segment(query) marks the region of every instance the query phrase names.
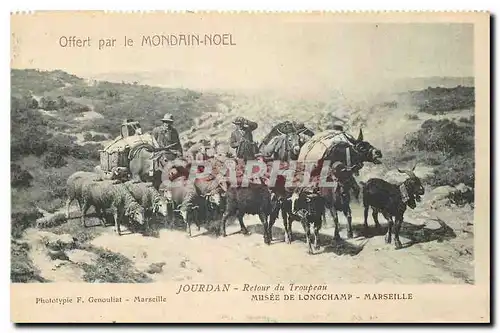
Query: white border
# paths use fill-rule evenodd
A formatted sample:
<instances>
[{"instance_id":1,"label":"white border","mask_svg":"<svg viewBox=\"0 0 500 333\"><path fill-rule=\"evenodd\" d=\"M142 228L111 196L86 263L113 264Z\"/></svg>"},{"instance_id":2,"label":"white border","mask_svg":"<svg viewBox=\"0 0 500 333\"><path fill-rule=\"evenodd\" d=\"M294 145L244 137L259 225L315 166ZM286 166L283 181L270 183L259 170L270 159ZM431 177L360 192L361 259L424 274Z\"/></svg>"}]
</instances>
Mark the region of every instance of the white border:
<instances>
[{"instance_id":1,"label":"white border","mask_svg":"<svg viewBox=\"0 0 500 333\"><path fill-rule=\"evenodd\" d=\"M209 2L200 0L165 1L141 0L137 2L109 1L105 3L101 0L69 1L46 0L42 1L2 1L1 6L8 4L9 8L2 9L2 44L1 61L4 65L1 79L3 95L1 99L2 105L0 116L1 135L0 144L0 155L4 160L10 153L10 12L17 11L42 10L111 10L116 11L165 10L183 11L188 10L210 10L293 11L330 10L334 11L381 10L395 10L399 11L420 10L447 11L468 10L498 12L499 2L482 0L467 1L463 0L445 1L428 0L410 1L392 1L388 0L366 1L357 0L341 1L316 0L298 1L289 0L280 2L268 0L237 1L233 0L213 0ZM10 299L9 295L10 273L10 175L10 168L7 162L0 164L2 180L1 187L3 193L0 211L4 217L0 224L2 229L1 237L5 255L0 257L0 266L5 268L1 277L5 292L0 299L2 320L1 331L12 331L16 329L10 322ZM367 330L367 327L345 327L351 331ZM54 327L39 327L38 329L44 331L54 330ZM134 332L142 329L128 327L127 332ZM386 327L370 327L369 330L378 329L386 330ZM500 96L497 86L493 95ZM498 198L493 206L500 207ZM90 328L80 328L80 331L90 331ZM427 327L414 330L424 332ZM66 327L58 329L61 331L70 330ZM494 316L498 319L498 306ZM123 330L123 327L114 327L115 330ZM496 240L500 229L497 225ZM335 330L341 330L345 328L334 327ZM455 331L457 327L446 328ZM495 33L495 42L499 41ZM498 116L496 119L495 125L498 125ZM178 328L167 328L172 331ZM498 148L498 140L494 141ZM498 60L497 56L491 60ZM290 326L283 329L289 330Z\"/></svg>"}]
</instances>

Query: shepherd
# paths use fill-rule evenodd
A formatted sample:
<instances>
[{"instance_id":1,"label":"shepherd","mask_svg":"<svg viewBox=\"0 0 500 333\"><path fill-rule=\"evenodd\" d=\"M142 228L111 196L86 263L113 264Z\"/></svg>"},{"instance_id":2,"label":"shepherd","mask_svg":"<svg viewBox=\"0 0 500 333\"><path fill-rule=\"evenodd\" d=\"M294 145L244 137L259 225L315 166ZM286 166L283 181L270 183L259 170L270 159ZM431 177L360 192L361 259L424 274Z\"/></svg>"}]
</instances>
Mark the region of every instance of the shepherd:
<instances>
[{"instance_id":1,"label":"shepherd","mask_svg":"<svg viewBox=\"0 0 500 333\"><path fill-rule=\"evenodd\" d=\"M235 154L237 158L241 158L244 160L249 160L254 159L257 152L257 147L253 139L253 131L259 127L257 123L249 120L242 117L238 117L232 122L238 127L231 133L230 140L230 147L236 150Z\"/></svg>"},{"instance_id":2,"label":"shepherd","mask_svg":"<svg viewBox=\"0 0 500 333\"><path fill-rule=\"evenodd\" d=\"M181 156L183 152L179 137L178 131L172 126L174 121L172 115L167 112L161 120L163 124L153 129L152 134L153 138L156 142L157 146L164 149L167 148L172 151L176 151L179 156Z\"/></svg>"}]
</instances>

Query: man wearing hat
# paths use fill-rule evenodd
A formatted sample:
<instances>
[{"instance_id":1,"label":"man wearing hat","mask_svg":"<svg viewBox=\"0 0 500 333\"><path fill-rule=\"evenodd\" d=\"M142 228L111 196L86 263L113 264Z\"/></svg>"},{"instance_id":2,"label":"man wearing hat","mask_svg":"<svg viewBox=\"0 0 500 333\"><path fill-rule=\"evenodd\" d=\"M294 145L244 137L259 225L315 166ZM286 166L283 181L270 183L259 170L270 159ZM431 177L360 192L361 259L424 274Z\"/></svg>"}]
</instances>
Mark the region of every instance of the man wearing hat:
<instances>
[{"instance_id":1,"label":"man wearing hat","mask_svg":"<svg viewBox=\"0 0 500 333\"><path fill-rule=\"evenodd\" d=\"M229 142L231 148L236 149L236 158L242 158L246 157L242 155L245 153L241 151L243 149L239 149L241 144L246 141L250 144L254 144L252 132L259 126L256 122L250 121L242 117L238 117L232 122L238 127L231 134Z\"/></svg>"},{"instance_id":2,"label":"man wearing hat","mask_svg":"<svg viewBox=\"0 0 500 333\"><path fill-rule=\"evenodd\" d=\"M163 124L153 129L152 134L154 139L160 148L164 148L168 147L170 150L174 150L178 152L182 155L182 146L180 142L179 135L176 129L172 125L174 120L172 114L166 113L162 119Z\"/></svg>"},{"instance_id":3,"label":"man wearing hat","mask_svg":"<svg viewBox=\"0 0 500 333\"><path fill-rule=\"evenodd\" d=\"M332 127L332 130L336 131L339 134L343 134L346 139L351 142L355 142L356 140L353 136L344 131L343 124L343 123L339 121L335 121Z\"/></svg>"},{"instance_id":4,"label":"man wearing hat","mask_svg":"<svg viewBox=\"0 0 500 333\"><path fill-rule=\"evenodd\" d=\"M139 122L134 120L135 119L128 118L123 121L122 126L122 136L124 137L136 135L140 135L142 134L142 130L141 126Z\"/></svg>"}]
</instances>

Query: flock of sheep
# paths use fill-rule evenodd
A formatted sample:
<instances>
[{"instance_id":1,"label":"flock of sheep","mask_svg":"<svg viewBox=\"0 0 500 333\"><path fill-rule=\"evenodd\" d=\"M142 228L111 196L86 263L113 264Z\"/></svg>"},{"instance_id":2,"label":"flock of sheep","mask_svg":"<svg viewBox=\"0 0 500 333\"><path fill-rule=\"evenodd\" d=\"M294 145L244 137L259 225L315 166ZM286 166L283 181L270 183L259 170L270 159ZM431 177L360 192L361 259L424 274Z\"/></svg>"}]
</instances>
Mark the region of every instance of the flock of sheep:
<instances>
[{"instance_id":1,"label":"flock of sheep","mask_svg":"<svg viewBox=\"0 0 500 333\"><path fill-rule=\"evenodd\" d=\"M118 183L112 180L102 180L98 173L79 171L70 176L67 181L67 189L66 218L69 218L71 203L76 200L80 208L82 225L86 226L85 219L88 209L93 206L98 217L99 217L103 226L106 222L106 210L111 210L113 214L116 232L121 235L120 225L122 221L127 221L131 223L145 224L152 215L157 213L167 217L168 202L167 199L148 183L134 183L130 181L123 183Z\"/></svg>"}]
</instances>

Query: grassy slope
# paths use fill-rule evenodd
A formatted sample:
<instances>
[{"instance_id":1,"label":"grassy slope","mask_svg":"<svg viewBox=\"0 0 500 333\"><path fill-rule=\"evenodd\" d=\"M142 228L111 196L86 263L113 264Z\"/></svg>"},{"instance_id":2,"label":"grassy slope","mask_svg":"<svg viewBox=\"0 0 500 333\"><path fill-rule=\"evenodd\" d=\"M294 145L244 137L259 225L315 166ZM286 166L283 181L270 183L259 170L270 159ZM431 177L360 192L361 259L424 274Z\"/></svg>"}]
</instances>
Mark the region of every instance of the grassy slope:
<instances>
[{"instance_id":1,"label":"grassy slope","mask_svg":"<svg viewBox=\"0 0 500 333\"><path fill-rule=\"evenodd\" d=\"M96 151L102 146L98 144L89 144L83 147L76 144L74 135L90 130L107 133L114 137L118 135L121 122L126 118L139 119L145 131L149 131L159 124L158 120L167 112L173 113L176 121L176 127L181 131L193 126L193 120L204 112L214 110L218 101L216 95L205 95L186 89L166 89L141 85L100 82L89 84L86 80L61 71L13 70L11 72L11 94L12 98L11 115L11 163L15 168L11 169L11 177L25 179L31 175L28 187L12 183L12 236L17 239L22 236L22 231L26 228L34 225L35 219L40 216L36 207L52 212L63 206L66 178L77 170L90 170L99 163ZM36 272L27 255L29 247L16 245L12 247L12 276L15 281L33 280ZM71 105L45 113L32 104L32 100L51 99L55 100L60 96ZM67 222L76 234L85 234L77 220ZM78 119L88 111L98 112L102 117L85 120ZM93 249L104 260L113 255ZM55 163L53 160L55 155L61 157ZM91 272L93 267L85 267L86 271Z\"/></svg>"}]
</instances>

